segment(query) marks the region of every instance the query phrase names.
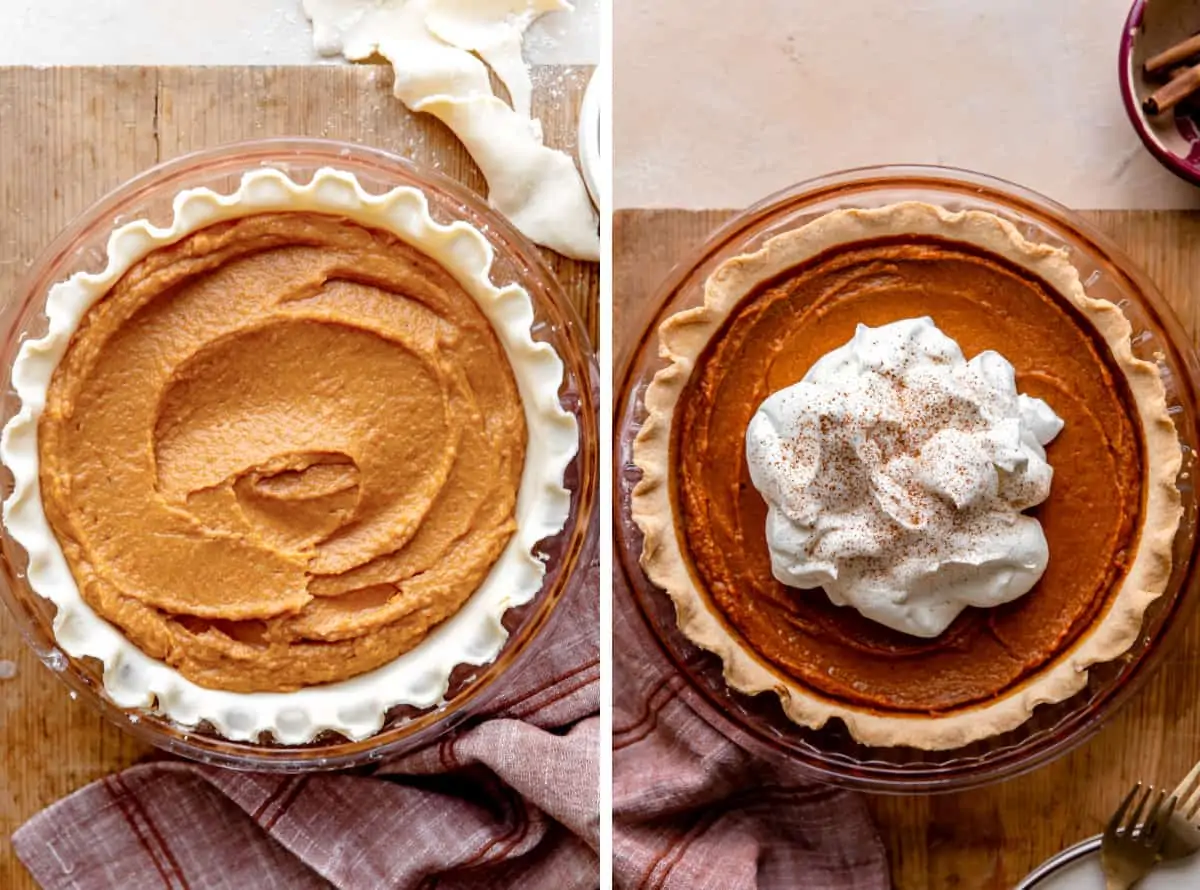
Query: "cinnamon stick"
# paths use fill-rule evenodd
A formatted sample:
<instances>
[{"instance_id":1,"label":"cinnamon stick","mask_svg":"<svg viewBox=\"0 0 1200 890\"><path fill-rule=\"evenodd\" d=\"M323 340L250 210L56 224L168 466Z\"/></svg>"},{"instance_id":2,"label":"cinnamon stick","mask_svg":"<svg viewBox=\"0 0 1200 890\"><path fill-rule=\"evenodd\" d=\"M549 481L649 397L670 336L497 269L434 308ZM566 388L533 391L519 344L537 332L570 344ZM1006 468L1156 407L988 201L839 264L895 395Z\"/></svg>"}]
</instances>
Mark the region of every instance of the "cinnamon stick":
<instances>
[{"instance_id":1,"label":"cinnamon stick","mask_svg":"<svg viewBox=\"0 0 1200 890\"><path fill-rule=\"evenodd\" d=\"M1164 51L1146 61L1143 66L1144 74L1148 76L1182 62L1193 56L1200 54L1200 34L1196 34Z\"/></svg>"},{"instance_id":2,"label":"cinnamon stick","mask_svg":"<svg viewBox=\"0 0 1200 890\"><path fill-rule=\"evenodd\" d=\"M1200 89L1200 64L1185 70L1151 95L1143 104L1143 111L1149 115L1158 115L1170 110L1181 101Z\"/></svg>"}]
</instances>

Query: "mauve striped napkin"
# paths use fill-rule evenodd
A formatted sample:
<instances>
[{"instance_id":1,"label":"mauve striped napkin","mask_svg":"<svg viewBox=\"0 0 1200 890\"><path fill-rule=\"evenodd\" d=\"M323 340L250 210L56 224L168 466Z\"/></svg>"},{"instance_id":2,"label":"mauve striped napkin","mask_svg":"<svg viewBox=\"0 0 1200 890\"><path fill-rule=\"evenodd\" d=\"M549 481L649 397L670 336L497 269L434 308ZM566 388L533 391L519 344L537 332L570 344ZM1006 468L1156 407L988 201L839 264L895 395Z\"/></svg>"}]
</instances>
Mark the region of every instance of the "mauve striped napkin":
<instances>
[{"instance_id":1,"label":"mauve striped napkin","mask_svg":"<svg viewBox=\"0 0 1200 890\"><path fill-rule=\"evenodd\" d=\"M344 890L468 890L590 890L598 886L598 569L592 565L589 580L565 600L546 632L546 641L521 667L486 719L475 721L434 745L385 763L371 773L286 776L241 773L176 761L146 763L94 783L36 815L13 836L16 852L45 890L311 890L334 887Z\"/></svg>"},{"instance_id":2,"label":"mauve striped napkin","mask_svg":"<svg viewBox=\"0 0 1200 890\"><path fill-rule=\"evenodd\" d=\"M614 596L614 868L617 886L625 890L886 890L891 887L885 851L860 796L816 783L797 767L758 759L712 727L688 705L694 693L662 653L617 572Z\"/></svg>"}]
</instances>

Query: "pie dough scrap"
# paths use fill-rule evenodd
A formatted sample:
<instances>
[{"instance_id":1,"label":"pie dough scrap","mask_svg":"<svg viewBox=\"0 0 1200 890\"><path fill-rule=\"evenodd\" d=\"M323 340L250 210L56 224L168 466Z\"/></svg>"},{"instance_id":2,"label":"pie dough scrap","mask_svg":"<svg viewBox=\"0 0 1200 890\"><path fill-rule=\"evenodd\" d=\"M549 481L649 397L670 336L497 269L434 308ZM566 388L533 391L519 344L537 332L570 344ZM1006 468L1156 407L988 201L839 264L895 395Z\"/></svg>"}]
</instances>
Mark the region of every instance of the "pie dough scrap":
<instances>
[{"instance_id":1,"label":"pie dough scrap","mask_svg":"<svg viewBox=\"0 0 1200 890\"><path fill-rule=\"evenodd\" d=\"M525 118L531 118L532 85L528 68L522 56L524 34L530 25L543 14L558 11L570 11L573 7L565 0L431 0L430 9L426 17L426 26L432 34L452 46L475 53L488 64L508 90L514 112Z\"/></svg>"},{"instance_id":2,"label":"pie dough scrap","mask_svg":"<svg viewBox=\"0 0 1200 890\"><path fill-rule=\"evenodd\" d=\"M443 121L463 142L488 181L488 202L533 241L572 258L599 261L598 216L572 158L544 144L540 123L531 118L532 84L520 51L524 33L530 24L544 13L574 8L565 0L303 0L304 11L313 23L315 48L321 55L340 55L357 62L379 53L391 63L395 72L394 93L414 112L428 112ZM491 87L488 64L504 84L512 101L511 107L496 96Z\"/></svg>"}]
</instances>

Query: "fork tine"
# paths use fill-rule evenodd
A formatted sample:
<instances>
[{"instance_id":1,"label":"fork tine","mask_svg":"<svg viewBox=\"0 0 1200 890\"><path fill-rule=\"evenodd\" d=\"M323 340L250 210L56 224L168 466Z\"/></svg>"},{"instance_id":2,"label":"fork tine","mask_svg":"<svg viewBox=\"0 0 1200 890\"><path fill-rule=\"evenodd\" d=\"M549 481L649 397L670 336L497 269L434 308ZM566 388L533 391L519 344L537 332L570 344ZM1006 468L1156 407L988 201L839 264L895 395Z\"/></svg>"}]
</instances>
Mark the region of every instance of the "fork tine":
<instances>
[{"instance_id":1,"label":"fork tine","mask_svg":"<svg viewBox=\"0 0 1200 890\"><path fill-rule=\"evenodd\" d=\"M1176 804L1176 799L1174 795L1168 798L1165 789L1159 791L1155 802L1151 810L1147 815L1140 834L1145 839L1152 842L1161 840Z\"/></svg>"},{"instance_id":2,"label":"fork tine","mask_svg":"<svg viewBox=\"0 0 1200 890\"><path fill-rule=\"evenodd\" d=\"M1189 820L1194 814L1196 809L1200 808L1200 762L1198 762L1174 791L1174 795L1177 799L1179 811L1184 813Z\"/></svg>"},{"instance_id":3,"label":"fork tine","mask_svg":"<svg viewBox=\"0 0 1200 890\"><path fill-rule=\"evenodd\" d=\"M1104 834L1107 836L1114 836L1123 823L1125 814L1134 798L1141 788L1141 784L1139 783L1132 787L1106 826Z\"/></svg>"},{"instance_id":4,"label":"fork tine","mask_svg":"<svg viewBox=\"0 0 1200 890\"><path fill-rule=\"evenodd\" d=\"M1180 800L1190 797L1191 793L1198 787L1200 787L1200 762L1198 762L1184 779L1180 783L1174 792L1175 796Z\"/></svg>"},{"instance_id":5,"label":"fork tine","mask_svg":"<svg viewBox=\"0 0 1200 890\"><path fill-rule=\"evenodd\" d=\"M1179 800L1178 810L1186 816L1190 820L1200 808L1200 782L1197 785L1186 798L1179 795L1178 791L1175 793Z\"/></svg>"},{"instance_id":6,"label":"fork tine","mask_svg":"<svg viewBox=\"0 0 1200 890\"><path fill-rule=\"evenodd\" d=\"M1138 787L1141 792L1139 798L1131 815L1125 822L1125 830L1132 834L1141 821L1141 815L1149 798L1151 797L1153 789L1149 787L1144 787L1138 782Z\"/></svg>"},{"instance_id":7,"label":"fork tine","mask_svg":"<svg viewBox=\"0 0 1200 890\"><path fill-rule=\"evenodd\" d=\"M1165 802L1163 811L1160 815L1158 825L1159 831L1165 834L1169 828L1172 817L1178 806L1178 798L1172 793Z\"/></svg>"},{"instance_id":8,"label":"fork tine","mask_svg":"<svg viewBox=\"0 0 1200 890\"><path fill-rule=\"evenodd\" d=\"M1144 801L1150 806L1147 812L1137 814L1128 826L1129 832L1144 841L1148 840L1151 836L1156 823L1156 817L1165 796L1165 791L1156 791L1153 786L1148 786Z\"/></svg>"}]
</instances>

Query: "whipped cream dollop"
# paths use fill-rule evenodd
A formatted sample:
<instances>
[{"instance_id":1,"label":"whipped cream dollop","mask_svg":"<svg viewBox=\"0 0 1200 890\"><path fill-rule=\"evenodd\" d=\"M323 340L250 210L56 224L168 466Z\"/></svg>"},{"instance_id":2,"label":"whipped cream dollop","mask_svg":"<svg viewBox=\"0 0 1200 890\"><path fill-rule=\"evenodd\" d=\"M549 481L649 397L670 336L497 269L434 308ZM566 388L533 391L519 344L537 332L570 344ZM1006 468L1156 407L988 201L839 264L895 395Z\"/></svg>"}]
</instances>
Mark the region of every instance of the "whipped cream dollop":
<instances>
[{"instance_id":1,"label":"whipped cream dollop","mask_svg":"<svg viewBox=\"0 0 1200 890\"><path fill-rule=\"evenodd\" d=\"M860 325L851 341L821 358L800 382L773 394L759 407L747 430L747 457L751 479L770 507L766 529L774 577L793 588L823 588L831 600L898 631L925 638L940 635L966 606L993 607L1025 595L1042 576L1050 554L1039 521L1022 513L1049 496L1053 473L1043 448L1062 430L1063 422L1044 401L1018 393L1013 366L1001 354L986 350L967 362L959 345L927 317L870 328Z\"/></svg>"}]
</instances>

